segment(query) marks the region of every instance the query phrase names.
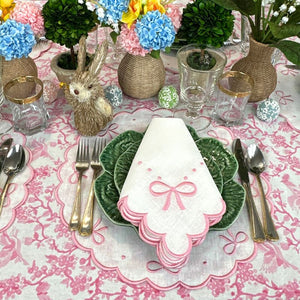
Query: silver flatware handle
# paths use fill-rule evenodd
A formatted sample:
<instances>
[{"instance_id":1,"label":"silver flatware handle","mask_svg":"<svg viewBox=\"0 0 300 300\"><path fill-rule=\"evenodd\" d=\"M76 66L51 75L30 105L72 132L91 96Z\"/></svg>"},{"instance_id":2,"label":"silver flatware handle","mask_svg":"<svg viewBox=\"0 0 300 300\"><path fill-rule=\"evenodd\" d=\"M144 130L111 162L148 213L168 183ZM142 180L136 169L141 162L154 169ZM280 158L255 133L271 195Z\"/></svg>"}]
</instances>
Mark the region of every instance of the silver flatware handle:
<instances>
[{"instance_id":1,"label":"silver flatware handle","mask_svg":"<svg viewBox=\"0 0 300 300\"><path fill-rule=\"evenodd\" d=\"M69 229L73 231L78 230L79 230L80 224L81 205L81 185L83 172L79 172L77 187L76 195L72 210L71 216L69 224Z\"/></svg>"},{"instance_id":2,"label":"silver flatware handle","mask_svg":"<svg viewBox=\"0 0 300 300\"><path fill-rule=\"evenodd\" d=\"M259 175L256 176L258 182L261 194L261 198L262 200L261 204L262 210L263 226L264 230L267 240L273 241L277 241L279 240L279 236L277 232L270 213L266 199L264 191L261 180Z\"/></svg>"},{"instance_id":3,"label":"silver flatware handle","mask_svg":"<svg viewBox=\"0 0 300 300\"><path fill-rule=\"evenodd\" d=\"M252 239L256 242L264 242L266 239L264 232L263 227L258 214L253 198L252 193L250 187L250 185L246 183L242 183L246 191L246 202L248 210L249 216L251 233Z\"/></svg>"},{"instance_id":4,"label":"silver flatware handle","mask_svg":"<svg viewBox=\"0 0 300 300\"><path fill-rule=\"evenodd\" d=\"M8 176L7 178L1 194L0 199L0 217L2 212L2 211L4 203L4 202L8 188L8 187L13 176Z\"/></svg>"},{"instance_id":5,"label":"silver flatware handle","mask_svg":"<svg viewBox=\"0 0 300 300\"><path fill-rule=\"evenodd\" d=\"M91 185L87 202L82 219L79 230L79 234L82 236L88 236L92 234L93 228L93 221L94 201L94 185L99 172L94 171Z\"/></svg>"}]
</instances>

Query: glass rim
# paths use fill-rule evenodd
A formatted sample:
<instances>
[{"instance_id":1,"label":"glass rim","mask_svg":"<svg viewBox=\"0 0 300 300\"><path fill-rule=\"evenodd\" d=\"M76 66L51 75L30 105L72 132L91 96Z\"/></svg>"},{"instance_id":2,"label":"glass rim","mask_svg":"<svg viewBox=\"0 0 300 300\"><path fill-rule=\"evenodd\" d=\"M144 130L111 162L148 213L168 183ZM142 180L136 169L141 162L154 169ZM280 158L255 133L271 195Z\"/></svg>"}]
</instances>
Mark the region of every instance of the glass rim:
<instances>
[{"instance_id":1,"label":"glass rim","mask_svg":"<svg viewBox=\"0 0 300 300\"><path fill-rule=\"evenodd\" d=\"M238 97L245 97L250 95L254 86L254 80L250 76L245 73L238 71L227 71L220 76L218 80L218 88L223 92L231 96ZM251 89L247 91L243 92L235 92L228 89L221 85L221 80L225 78L237 78L245 80L245 82L249 83L251 87Z\"/></svg>"},{"instance_id":2,"label":"glass rim","mask_svg":"<svg viewBox=\"0 0 300 300\"><path fill-rule=\"evenodd\" d=\"M5 85L3 90L5 95L6 99L14 103L19 104L29 104L34 102L40 98L42 98L41 97L43 93L43 82L38 78L34 76L21 76L11 80ZM24 98L18 98L12 97L8 95L9 90L14 86L21 83L25 83L27 82L33 82L37 84L41 87L40 91L32 96Z\"/></svg>"},{"instance_id":3,"label":"glass rim","mask_svg":"<svg viewBox=\"0 0 300 300\"><path fill-rule=\"evenodd\" d=\"M192 70L193 72L204 73L211 73L213 74L221 70L226 66L227 62L227 57L226 55L221 49L210 46L206 46L205 48L201 48L198 44L194 43L190 44L188 44L183 46L177 51L176 56L178 62L182 68ZM179 56L182 53L186 50L190 50L200 50L196 52L198 52L201 50L211 50L218 54L220 58L224 59L223 60L223 63L218 66L218 67L207 70L201 70L193 68L190 66L185 64L180 61Z\"/></svg>"}]
</instances>

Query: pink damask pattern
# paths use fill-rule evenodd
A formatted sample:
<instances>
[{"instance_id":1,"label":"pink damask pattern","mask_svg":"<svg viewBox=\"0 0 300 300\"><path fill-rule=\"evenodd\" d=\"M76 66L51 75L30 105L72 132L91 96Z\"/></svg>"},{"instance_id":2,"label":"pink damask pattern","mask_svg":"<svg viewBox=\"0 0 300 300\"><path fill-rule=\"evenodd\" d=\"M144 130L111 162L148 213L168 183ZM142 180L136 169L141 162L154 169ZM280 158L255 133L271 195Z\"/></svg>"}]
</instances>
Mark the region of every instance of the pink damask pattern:
<instances>
[{"instance_id":1,"label":"pink damask pattern","mask_svg":"<svg viewBox=\"0 0 300 300\"><path fill-rule=\"evenodd\" d=\"M272 209L274 220L280 236L280 241L276 243L267 242L256 246L252 256L245 262L236 262L231 272L221 277L211 275L197 288L193 289L182 284L175 285L168 291L156 287L145 281L130 282L115 268L108 268L99 262L99 257L104 257L108 253L100 247L105 244L108 227L104 225L101 213L97 208L99 215L95 221L95 230L92 238L84 239L69 231L64 213L65 204L58 199L58 190L62 182L59 173L66 160L67 154L77 145L78 135L74 127L72 111L59 90L57 100L47 106L50 116L49 127L43 132L30 137L11 131L7 134L25 146L28 156L28 166L24 171L27 177L19 176L15 178L10 198L0 219L0 260L0 299L39 299L43 300L58 299L180 299L190 300L203 299L300 299L300 267L299 263L300 239L299 203L300 191L299 179L300 169L299 151L300 147L299 104L299 93L296 89L296 83L299 79L299 71L285 68L286 60L283 56L276 65L279 80L274 95L281 105L281 115L274 123L266 124L255 117L256 103L247 106L247 117L243 126L231 128L221 128L213 124L203 135L217 138L230 149L232 139L239 137L246 145L256 141L268 159L268 167L262 178L266 193ZM111 139L119 134L118 125L122 123L122 111L131 114L137 109L143 110L143 123L148 122L153 116L161 113L156 100L137 101L126 97L121 107L116 110L114 121L99 135ZM51 47L40 45L40 49L33 53L41 78L57 83L50 69L50 60L61 48L51 43ZM226 231L218 233L219 239L223 243L224 251L228 257L235 255L250 237L240 230L233 232L231 228ZM102 85L117 84L116 70L106 66L101 76ZM166 84L174 84L178 89L178 75L172 67L167 73ZM146 267L154 273L165 272L157 262L151 260ZM250 176L255 199L259 205L259 192L255 178ZM1 116L11 121L10 108L5 104L1 109ZM233 49L226 51L230 58L229 65L238 59L238 53ZM70 181L76 181L74 169L69 169ZM132 118L125 121L130 125L142 120ZM24 191L14 198L15 188L20 188ZM97 246L100 252L94 252L89 243ZM203 267L210 261L201 260ZM126 256L122 256L119 260L127 260Z\"/></svg>"}]
</instances>

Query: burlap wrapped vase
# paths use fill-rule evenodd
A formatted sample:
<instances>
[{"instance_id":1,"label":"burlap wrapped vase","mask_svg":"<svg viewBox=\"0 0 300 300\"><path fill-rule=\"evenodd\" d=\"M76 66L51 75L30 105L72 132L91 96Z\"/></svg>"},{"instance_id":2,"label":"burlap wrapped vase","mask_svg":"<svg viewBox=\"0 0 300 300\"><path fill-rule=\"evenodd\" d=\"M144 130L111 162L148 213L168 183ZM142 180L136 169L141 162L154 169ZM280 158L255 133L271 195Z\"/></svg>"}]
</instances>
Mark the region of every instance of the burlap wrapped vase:
<instances>
[{"instance_id":1,"label":"burlap wrapped vase","mask_svg":"<svg viewBox=\"0 0 300 300\"><path fill-rule=\"evenodd\" d=\"M161 58L154 58L148 54L145 56L138 56L132 55L127 53L124 57L120 63L118 70L118 80L123 93L131 97L139 99L143 99L152 97L158 94L159 90L164 86L165 78L165 69Z\"/></svg>"},{"instance_id":2,"label":"burlap wrapped vase","mask_svg":"<svg viewBox=\"0 0 300 300\"><path fill-rule=\"evenodd\" d=\"M38 77L37 67L33 59L29 57L23 57L19 59L16 58L8 61L2 58L2 71L3 69L2 77L2 81L3 87L11 80L18 77L23 76L31 76ZM11 89L11 95L15 98L23 98L30 94L34 89L36 85L32 82L28 82L22 86L22 90L16 87Z\"/></svg>"},{"instance_id":3,"label":"burlap wrapped vase","mask_svg":"<svg viewBox=\"0 0 300 300\"><path fill-rule=\"evenodd\" d=\"M250 36L250 45L249 52L247 56L239 60L232 68L233 71L239 71L245 73L251 77L254 81L254 85L249 102L255 102L260 101L265 99L273 92L276 87L277 83L277 75L275 67L271 64L272 55L275 48L270 47L266 44L260 43L256 41Z\"/></svg>"}]
</instances>

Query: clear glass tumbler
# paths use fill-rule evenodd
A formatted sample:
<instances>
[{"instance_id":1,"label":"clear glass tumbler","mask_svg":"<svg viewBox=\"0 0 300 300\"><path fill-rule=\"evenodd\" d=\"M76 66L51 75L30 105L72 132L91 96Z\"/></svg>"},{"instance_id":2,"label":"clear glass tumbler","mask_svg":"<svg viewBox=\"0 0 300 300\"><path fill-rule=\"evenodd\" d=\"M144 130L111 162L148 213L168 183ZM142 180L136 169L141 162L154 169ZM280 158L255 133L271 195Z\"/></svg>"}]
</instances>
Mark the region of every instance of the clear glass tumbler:
<instances>
[{"instance_id":1,"label":"clear glass tumbler","mask_svg":"<svg viewBox=\"0 0 300 300\"><path fill-rule=\"evenodd\" d=\"M246 74L238 71L229 71L221 75L218 81L217 88L217 97L214 114L214 118L218 124L226 126L232 126L241 125L243 122L245 108L249 98L253 89L254 82L252 78Z\"/></svg>"},{"instance_id":2,"label":"clear glass tumbler","mask_svg":"<svg viewBox=\"0 0 300 300\"><path fill-rule=\"evenodd\" d=\"M7 100L10 101L13 116L14 130L21 132L26 135L30 135L34 134L43 130L47 127L48 123L48 113L45 107L43 97L43 84L41 80L33 76L23 76L14 79L10 81L5 85L4 89L4 93ZM19 92L20 90L24 91L24 96L20 98L15 97L15 93L18 89Z\"/></svg>"},{"instance_id":3,"label":"clear glass tumbler","mask_svg":"<svg viewBox=\"0 0 300 300\"><path fill-rule=\"evenodd\" d=\"M208 48L203 49L194 43L180 48L177 53L178 66L180 74L180 100L183 102L187 109L185 117L189 119L193 119L203 123L201 127L206 128L210 123L209 119L201 117L200 111L205 104L209 101L214 91L216 82L218 78L222 73L227 61L226 55L221 50L213 48ZM215 61L215 65L211 68L207 70L201 70L191 67L191 57L199 57L199 53L204 53L212 57Z\"/></svg>"}]
</instances>

